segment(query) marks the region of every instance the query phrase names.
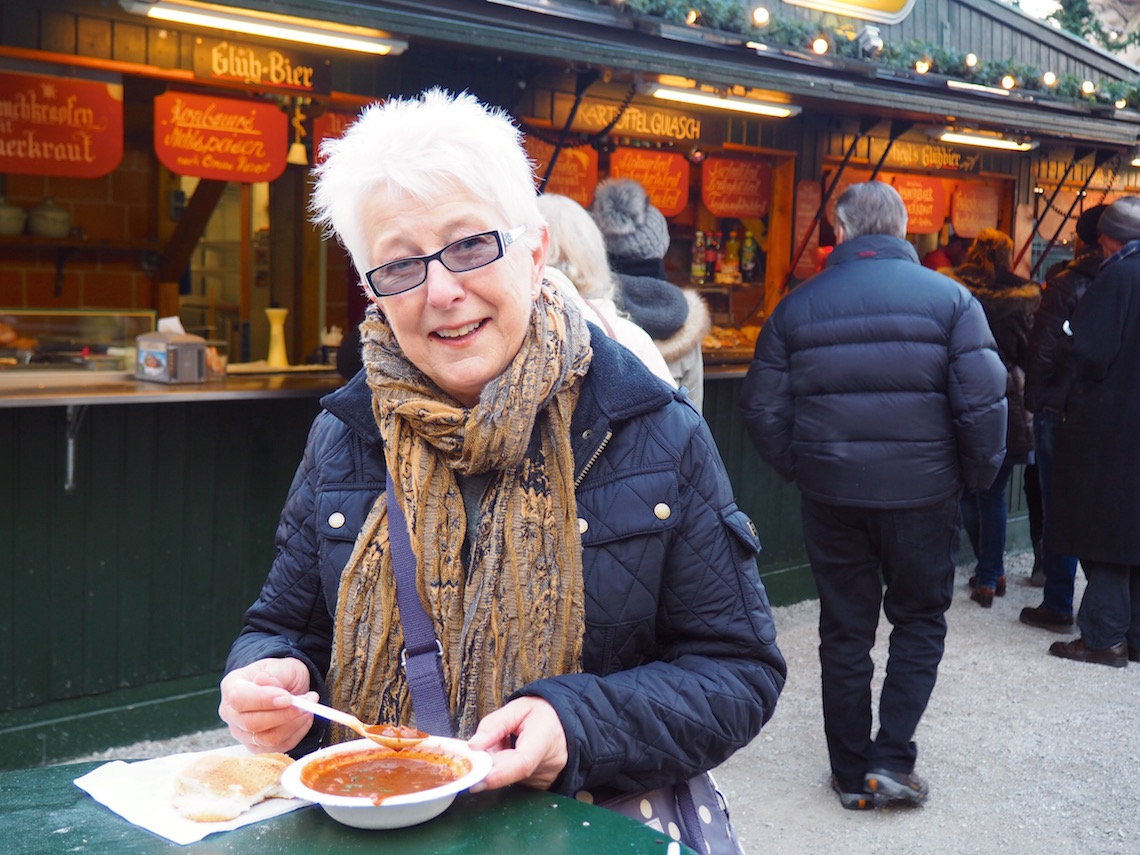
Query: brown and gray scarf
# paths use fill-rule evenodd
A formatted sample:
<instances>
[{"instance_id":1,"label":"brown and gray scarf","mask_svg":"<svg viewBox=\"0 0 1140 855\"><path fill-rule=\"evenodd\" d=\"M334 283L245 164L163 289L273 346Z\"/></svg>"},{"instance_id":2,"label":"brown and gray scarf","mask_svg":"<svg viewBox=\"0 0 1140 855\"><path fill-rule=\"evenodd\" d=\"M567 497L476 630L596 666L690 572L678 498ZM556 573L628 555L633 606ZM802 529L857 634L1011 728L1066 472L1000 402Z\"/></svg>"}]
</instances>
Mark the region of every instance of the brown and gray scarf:
<instances>
[{"instance_id":1,"label":"brown and gray scarf","mask_svg":"<svg viewBox=\"0 0 1140 855\"><path fill-rule=\"evenodd\" d=\"M417 557L419 593L442 644L444 674L457 734L465 738L473 733L479 720L521 687L537 678L580 670L584 615L584 594L569 425L591 354L588 328L575 306L544 282L521 349L503 374L487 384L474 408L461 407L407 360L384 319L372 312L361 326L364 365L395 491L409 523L412 548ZM413 715L405 674L399 661L403 640L388 542L384 495L374 505L341 577L335 621L332 662L328 677L332 704L368 722L408 723ZM481 499L476 530L465 567L466 511L456 476L489 474L491 480Z\"/></svg>"}]
</instances>

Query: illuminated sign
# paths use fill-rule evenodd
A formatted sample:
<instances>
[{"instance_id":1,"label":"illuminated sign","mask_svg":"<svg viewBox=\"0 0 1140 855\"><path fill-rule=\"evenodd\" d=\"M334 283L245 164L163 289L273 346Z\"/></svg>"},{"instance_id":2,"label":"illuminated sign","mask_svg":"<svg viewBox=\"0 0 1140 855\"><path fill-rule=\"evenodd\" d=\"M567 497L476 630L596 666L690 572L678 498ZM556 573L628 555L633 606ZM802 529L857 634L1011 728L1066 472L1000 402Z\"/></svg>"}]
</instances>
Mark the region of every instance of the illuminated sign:
<instances>
[{"instance_id":1,"label":"illuminated sign","mask_svg":"<svg viewBox=\"0 0 1140 855\"><path fill-rule=\"evenodd\" d=\"M651 203L666 217L675 216L688 206L690 169L688 160L679 153L620 147L610 157L610 177L633 179L644 187Z\"/></svg>"},{"instance_id":2,"label":"illuminated sign","mask_svg":"<svg viewBox=\"0 0 1140 855\"><path fill-rule=\"evenodd\" d=\"M195 76L206 80L231 81L254 87L282 89L307 93L328 93L331 89L331 77L327 62L272 48L199 38L195 42L193 58Z\"/></svg>"}]
</instances>

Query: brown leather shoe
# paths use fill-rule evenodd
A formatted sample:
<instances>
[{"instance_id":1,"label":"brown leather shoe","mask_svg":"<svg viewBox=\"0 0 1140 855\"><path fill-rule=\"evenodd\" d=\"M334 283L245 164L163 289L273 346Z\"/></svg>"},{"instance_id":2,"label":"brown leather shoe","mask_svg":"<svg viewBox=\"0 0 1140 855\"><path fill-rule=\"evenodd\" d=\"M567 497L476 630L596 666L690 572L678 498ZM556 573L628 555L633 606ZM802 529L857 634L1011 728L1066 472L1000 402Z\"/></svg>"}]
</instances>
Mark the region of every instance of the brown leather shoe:
<instances>
[{"instance_id":1,"label":"brown leather shoe","mask_svg":"<svg viewBox=\"0 0 1140 855\"><path fill-rule=\"evenodd\" d=\"M1071 615L1066 615L1043 606L1036 607L1026 607L1021 610L1019 617L1020 622L1034 627L1046 629L1054 632L1065 633L1069 632L1075 622Z\"/></svg>"},{"instance_id":2,"label":"brown leather shoe","mask_svg":"<svg viewBox=\"0 0 1140 855\"><path fill-rule=\"evenodd\" d=\"M983 608L991 608L992 606L995 594L995 588L981 587L971 590L970 599L976 602Z\"/></svg>"},{"instance_id":3,"label":"brown leather shoe","mask_svg":"<svg viewBox=\"0 0 1140 855\"><path fill-rule=\"evenodd\" d=\"M1081 638L1066 642L1059 641L1053 643L1048 650L1051 655L1076 661L1106 665L1119 668L1126 667L1129 660L1127 644L1123 641L1106 649L1094 650L1087 647Z\"/></svg>"},{"instance_id":4,"label":"brown leather shoe","mask_svg":"<svg viewBox=\"0 0 1140 855\"><path fill-rule=\"evenodd\" d=\"M1007 581L1005 575L1002 575L997 578L994 589L995 596L1004 597L1007 591ZM968 582L969 587L973 589L977 587L977 579L976 575L970 575Z\"/></svg>"}]
</instances>

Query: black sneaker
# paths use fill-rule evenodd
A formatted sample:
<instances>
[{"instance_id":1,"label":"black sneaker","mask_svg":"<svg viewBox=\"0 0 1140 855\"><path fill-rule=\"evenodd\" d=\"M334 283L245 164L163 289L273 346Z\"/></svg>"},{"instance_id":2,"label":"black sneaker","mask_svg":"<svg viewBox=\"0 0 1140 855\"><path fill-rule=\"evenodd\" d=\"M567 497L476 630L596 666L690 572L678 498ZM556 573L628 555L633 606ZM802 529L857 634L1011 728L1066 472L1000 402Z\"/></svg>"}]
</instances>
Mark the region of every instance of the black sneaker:
<instances>
[{"instance_id":1,"label":"black sneaker","mask_svg":"<svg viewBox=\"0 0 1140 855\"><path fill-rule=\"evenodd\" d=\"M925 781L912 771L908 773L883 769L873 769L865 775L865 787L868 792L889 801L905 801L920 805L927 797L929 789Z\"/></svg>"},{"instance_id":2,"label":"black sneaker","mask_svg":"<svg viewBox=\"0 0 1140 855\"><path fill-rule=\"evenodd\" d=\"M875 797L868 793L848 792L843 791L836 777L832 775L830 782L832 790L838 794L842 807L849 810L866 810L874 808L876 805Z\"/></svg>"}]
</instances>

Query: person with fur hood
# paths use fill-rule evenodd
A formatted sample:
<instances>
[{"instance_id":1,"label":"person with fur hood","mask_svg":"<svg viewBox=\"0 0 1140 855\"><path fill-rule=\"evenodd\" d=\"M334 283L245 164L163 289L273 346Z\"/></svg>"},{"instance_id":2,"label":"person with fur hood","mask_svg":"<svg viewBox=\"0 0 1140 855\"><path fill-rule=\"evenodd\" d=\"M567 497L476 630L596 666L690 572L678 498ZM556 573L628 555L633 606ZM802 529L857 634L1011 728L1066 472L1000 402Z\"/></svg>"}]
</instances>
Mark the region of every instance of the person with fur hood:
<instances>
[{"instance_id":1,"label":"person with fur hood","mask_svg":"<svg viewBox=\"0 0 1140 855\"><path fill-rule=\"evenodd\" d=\"M1001 230L988 228L980 231L971 245L964 263L949 272L964 285L982 305L1007 373L1008 418L1005 459L993 483L987 490L965 490L962 500L963 524L977 558L975 573L971 578L971 598L984 608L991 607L995 595L1002 596L1006 589L1003 559L1005 547L1007 516L1006 490L1014 465L1033 462L1032 414L1025 408L1024 393L1029 335L1034 313L1041 302L1042 290L1038 285L1015 274L1012 269L1013 241Z\"/></svg>"},{"instance_id":2,"label":"person with fur hood","mask_svg":"<svg viewBox=\"0 0 1140 855\"><path fill-rule=\"evenodd\" d=\"M640 326L648 332L667 363L678 386L685 387L694 406L700 411L703 401L703 360L700 343L711 328L711 319L706 304L695 292L678 287L665 279L664 260L670 241L666 219L650 201L643 186L632 179L606 179L596 189L591 212L605 238L608 257L620 284L618 299L621 308Z\"/></svg>"}]
</instances>

